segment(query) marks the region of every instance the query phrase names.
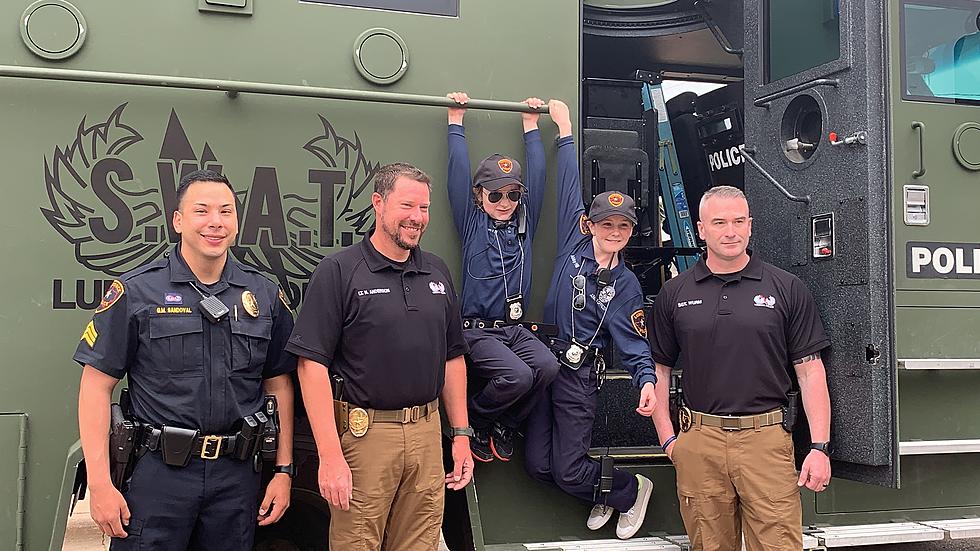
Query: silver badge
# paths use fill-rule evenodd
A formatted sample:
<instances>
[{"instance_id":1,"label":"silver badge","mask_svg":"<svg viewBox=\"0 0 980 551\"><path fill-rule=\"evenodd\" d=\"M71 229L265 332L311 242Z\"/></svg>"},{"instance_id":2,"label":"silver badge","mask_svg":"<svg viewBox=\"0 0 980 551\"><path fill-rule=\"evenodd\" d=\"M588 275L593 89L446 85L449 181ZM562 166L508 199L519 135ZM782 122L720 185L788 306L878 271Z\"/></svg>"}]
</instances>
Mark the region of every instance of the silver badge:
<instances>
[{"instance_id":1,"label":"silver badge","mask_svg":"<svg viewBox=\"0 0 980 551\"><path fill-rule=\"evenodd\" d=\"M598 298L598 302L604 304L608 304L614 297L616 293L615 286L610 285L603 288L600 292Z\"/></svg>"},{"instance_id":2,"label":"silver badge","mask_svg":"<svg viewBox=\"0 0 980 551\"><path fill-rule=\"evenodd\" d=\"M572 343L566 351L565 356L568 361L573 364L577 364L582 358L583 350L578 344Z\"/></svg>"},{"instance_id":3,"label":"silver badge","mask_svg":"<svg viewBox=\"0 0 980 551\"><path fill-rule=\"evenodd\" d=\"M520 302L514 302L509 305L509 318L514 321L519 320L523 316L523 312L522 307Z\"/></svg>"}]
</instances>

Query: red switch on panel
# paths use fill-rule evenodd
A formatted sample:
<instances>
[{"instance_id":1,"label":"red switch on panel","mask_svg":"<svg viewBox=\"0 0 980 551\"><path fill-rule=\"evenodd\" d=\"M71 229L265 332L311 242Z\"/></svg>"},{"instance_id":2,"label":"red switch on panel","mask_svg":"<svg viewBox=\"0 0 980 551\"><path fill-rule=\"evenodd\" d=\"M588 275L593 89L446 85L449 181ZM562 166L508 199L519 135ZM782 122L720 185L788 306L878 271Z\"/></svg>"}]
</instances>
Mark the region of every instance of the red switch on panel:
<instances>
[{"instance_id":1,"label":"red switch on panel","mask_svg":"<svg viewBox=\"0 0 980 551\"><path fill-rule=\"evenodd\" d=\"M830 132L828 137L829 137L830 142L836 142L838 141L836 132Z\"/></svg>"},{"instance_id":2,"label":"red switch on panel","mask_svg":"<svg viewBox=\"0 0 980 551\"><path fill-rule=\"evenodd\" d=\"M833 253L832 252L831 248L827 247L824 247L820 248L820 254L824 256L829 256Z\"/></svg>"}]
</instances>

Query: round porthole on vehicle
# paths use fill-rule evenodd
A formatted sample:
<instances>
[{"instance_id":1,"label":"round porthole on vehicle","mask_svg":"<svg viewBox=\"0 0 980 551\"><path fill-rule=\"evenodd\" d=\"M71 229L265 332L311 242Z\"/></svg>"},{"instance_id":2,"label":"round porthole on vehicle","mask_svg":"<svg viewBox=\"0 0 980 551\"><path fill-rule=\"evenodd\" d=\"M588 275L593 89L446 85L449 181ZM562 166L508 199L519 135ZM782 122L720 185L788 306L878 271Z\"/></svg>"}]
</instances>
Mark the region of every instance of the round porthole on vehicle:
<instances>
[{"instance_id":1,"label":"round porthole on vehicle","mask_svg":"<svg viewBox=\"0 0 980 551\"><path fill-rule=\"evenodd\" d=\"M803 163L810 159L816 151L819 145L823 131L823 115L820 105L814 97L808 94L801 94L792 100L787 107L782 117L780 132L784 153L789 160L794 163Z\"/></svg>"},{"instance_id":2,"label":"round porthole on vehicle","mask_svg":"<svg viewBox=\"0 0 980 551\"><path fill-rule=\"evenodd\" d=\"M27 7L20 20L21 36L28 49L37 56L50 60L60 60L70 57L79 51L83 45L86 37L87 27L84 17L77 7L65 0L38 0Z\"/></svg>"},{"instance_id":3,"label":"round porthole on vehicle","mask_svg":"<svg viewBox=\"0 0 980 551\"><path fill-rule=\"evenodd\" d=\"M364 31L354 42L354 60L355 66L363 78L375 84L391 84L397 81L405 74L409 65L409 58L407 45L400 35L389 29L381 28L374 28Z\"/></svg>"},{"instance_id":4,"label":"round porthole on vehicle","mask_svg":"<svg viewBox=\"0 0 980 551\"><path fill-rule=\"evenodd\" d=\"M960 125L955 131L953 137L953 151L957 160L964 168L975 171L980 170L980 123L974 122L967 122Z\"/></svg>"}]
</instances>

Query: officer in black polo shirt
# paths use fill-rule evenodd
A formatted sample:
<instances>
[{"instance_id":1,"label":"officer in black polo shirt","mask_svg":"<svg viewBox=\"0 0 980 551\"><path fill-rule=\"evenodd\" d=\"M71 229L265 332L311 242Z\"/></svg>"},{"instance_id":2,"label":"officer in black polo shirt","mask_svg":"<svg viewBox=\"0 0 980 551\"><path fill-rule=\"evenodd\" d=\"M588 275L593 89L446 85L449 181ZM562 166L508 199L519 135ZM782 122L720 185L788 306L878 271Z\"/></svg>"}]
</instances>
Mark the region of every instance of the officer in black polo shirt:
<instances>
[{"instance_id":1,"label":"officer in black polo shirt","mask_svg":"<svg viewBox=\"0 0 980 551\"><path fill-rule=\"evenodd\" d=\"M821 492L830 481L830 403L821 351L830 345L811 294L797 277L750 255L747 250L752 221L744 194L735 187L721 186L708 190L700 201L698 231L707 244L707 255L692 268L666 283L656 300L654 325L649 334L658 377L668 381L672 366L683 369L682 385L685 407L681 409L681 434L675 436L668 410L666 385L657 388L658 402L653 417L663 448L675 464L681 513L694 550L728 551L739 548L743 534L748 551L802 549L800 485ZM791 398L792 382L789 366L795 370L810 428L812 446L798 477L795 472L792 436L781 425Z\"/></svg>"},{"instance_id":2,"label":"officer in black polo shirt","mask_svg":"<svg viewBox=\"0 0 980 551\"><path fill-rule=\"evenodd\" d=\"M292 373L296 360L283 351L294 321L279 287L260 273L235 261L227 254L238 232L235 197L227 178L205 169L186 175L179 184L173 223L182 240L166 257L134 270L114 281L85 329L73 359L84 365L79 395L79 424L91 498L91 515L105 534L112 537L112 550L251 550L256 523L264 525L277 521L288 508L292 473ZM113 389L122 377L127 375L134 419L144 425L136 467L120 492L109 483L108 441L110 402ZM264 394L276 395L282 427L277 455L277 471L259 504L260 475L253 466L255 441L241 437L243 418L264 411ZM211 309L201 308L205 296Z\"/></svg>"},{"instance_id":3,"label":"officer in black polo shirt","mask_svg":"<svg viewBox=\"0 0 980 551\"><path fill-rule=\"evenodd\" d=\"M299 375L320 458L319 490L331 506L330 549L387 549L432 551L437 545L443 516L444 484L451 489L463 489L472 475L466 402L465 346L458 303L448 268L440 258L417 248L428 222L429 176L411 165L397 163L384 166L374 175L375 191L372 198L377 224L370 237L324 259L315 271L287 349L300 357ZM440 395L453 430L454 472L443 474L439 404Z\"/></svg>"}]
</instances>

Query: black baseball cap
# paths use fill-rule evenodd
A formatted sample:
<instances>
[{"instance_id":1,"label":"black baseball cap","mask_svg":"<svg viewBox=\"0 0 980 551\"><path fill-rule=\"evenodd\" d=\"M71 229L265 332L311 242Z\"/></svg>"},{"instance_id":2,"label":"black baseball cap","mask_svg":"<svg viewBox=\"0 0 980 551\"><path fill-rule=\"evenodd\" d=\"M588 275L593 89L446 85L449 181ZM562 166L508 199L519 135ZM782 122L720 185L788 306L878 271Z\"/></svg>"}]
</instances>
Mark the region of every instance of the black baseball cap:
<instances>
[{"instance_id":1,"label":"black baseball cap","mask_svg":"<svg viewBox=\"0 0 980 551\"><path fill-rule=\"evenodd\" d=\"M495 191L507 185L514 184L524 187L521 174L521 165L515 160L509 157L498 154L494 154L480 162L474 176L474 187L479 186L491 191Z\"/></svg>"},{"instance_id":2,"label":"black baseball cap","mask_svg":"<svg viewBox=\"0 0 980 551\"><path fill-rule=\"evenodd\" d=\"M617 191L612 191L599 194L593 199L589 213L589 220L595 224L613 215L622 215L634 224L637 224L637 219L634 200L629 196Z\"/></svg>"}]
</instances>

